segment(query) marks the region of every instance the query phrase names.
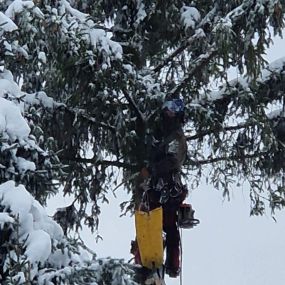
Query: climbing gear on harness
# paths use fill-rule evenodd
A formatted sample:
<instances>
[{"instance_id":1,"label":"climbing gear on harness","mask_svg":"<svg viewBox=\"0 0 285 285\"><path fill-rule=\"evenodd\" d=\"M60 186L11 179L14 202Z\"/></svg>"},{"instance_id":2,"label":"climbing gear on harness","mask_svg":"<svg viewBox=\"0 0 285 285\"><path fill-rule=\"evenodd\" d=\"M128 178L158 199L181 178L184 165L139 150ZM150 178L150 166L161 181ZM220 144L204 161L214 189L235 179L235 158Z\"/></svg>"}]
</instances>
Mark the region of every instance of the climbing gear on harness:
<instances>
[{"instance_id":1,"label":"climbing gear on harness","mask_svg":"<svg viewBox=\"0 0 285 285\"><path fill-rule=\"evenodd\" d=\"M187 185L183 185L178 175L179 174L172 174L171 178L166 181L162 178L160 178L156 181L150 181L150 185L149 189L151 190L151 188L155 192L160 195L159 198L159 203L163 205L164 204L171 198L173 202L177 202L176 199L180 200L181 198L179 197L183 197L182 201L187 196L188 190L186 186Z\"/></svg>"},{"instance_id":2,"label":"climbing gear on harness","mask_svg":"<svg viewBox=\"0 0 285 285\"><path fill-rule=\"evenodd\" d=\"M190 204L181 204L179 208L178 215L178 226L181 228L188 229L192 228L200 223L200 221L199 220L194 218L194 214L195 212Z\"/></svg>"}]
</instances>

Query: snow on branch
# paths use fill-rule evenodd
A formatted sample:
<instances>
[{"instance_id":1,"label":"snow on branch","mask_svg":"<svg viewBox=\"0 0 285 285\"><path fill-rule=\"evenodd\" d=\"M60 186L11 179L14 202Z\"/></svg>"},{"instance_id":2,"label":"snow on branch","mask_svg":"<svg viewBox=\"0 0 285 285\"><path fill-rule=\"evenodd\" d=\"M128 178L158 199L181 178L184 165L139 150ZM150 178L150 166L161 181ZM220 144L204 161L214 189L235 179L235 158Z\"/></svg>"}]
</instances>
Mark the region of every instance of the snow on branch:
<instances>
[{"instance_id":1,"label":"snow on branch","mask_svg":"<svg viewBox=\"0 0 285 285\"><path fill-rule=\"evenodd\" d=\"M25 96L23 99L24 103L30 106L40 105L48 109L52 109L52 110L60 107L64 107L65 106L63 103L59 103L57 102L52 98L46 95L46 93L42 91L31 94L25 94Z\"/></svg>"},{"instance_id":2,"label":"snow on branch","mask_svg":"<svg viewBox=\"0 0 285 285\"><path fill-rule=\"evenodd\" d=\"M206 66L213 57L216 56L217 52L217 50L213 47L209 49L209 50L206 54L202 54L191 63L191 67L190 69L183 79L178 83L176 87L173 88L170 92L170 98L173 98L179 95L181 91L189 82L195 74Z\"/></svg>"},{"instance_id":3,"label":"snow on branch","mask_svg":"<svg viewBox=\"0 0 285 285\"><path fill-rule=\"evenodd\" d=\"M256 81L257 88L253 83L244 77L240 77L232 80L223 86L221 87L219 91L213 91L199 98L199 99L196 103L208 102L212 102L223 99L231 94L232 88L236 88L237 85L239 89L249 91L254 88L255 90L255 96L260 96L259 93L263 91L261 89L271 80L276 80L276 75L280 75L284 74L285 64L285 57L283 57L269 64L266 68L262 70L260 75ZM285 86L284 81L281 85L284 87ZM258 87L259 85L260 89Z\"/></svg>"},{"instance_id":4,"label":"snow on branch","mask_svg":"<svg viewBox=\"0 0 285 285\"><path fill-rule=\"evenodd\" d=\"M190 26L193 30L195 27L195 33L189 38L185 39L179 47L163 60L164 61L153 69L154 72L158 72L169 63L177 56L181 54L185 50L190 47L198 40L206 37L203 29L204 25L213 20L217 11L217 5L213 5L215 6L206 14L204 18L201 19L201 15L197 9L193 7L184 6L181 10L181 20L184 25L186 29ZM240 13L241 5L235 9L227 14L224 18L221 18L219 22L212 27L211 33L212 35L216 33L217 26L219 26L223 23L227 23L231 22L232 25L238 21L244 12ZM210 38L209 34L206 38ZM192 60L196 61L199 59L194 59ZM184 87L183 83L180 87Z\"/></svg>"},{"instance_id":5,"label":"snow on branch","mask_svg":"<svg viewBox=\"0 0 285 285\"><path fill-rule=\"evenodd\" d=\"M27 122L22 115L19 106L12 102L6 99L0 97L0 136L2 140L0 153L4 154L5 153L10 153L12 161L14 161L14 165L16 166L18 172L23 174L27 171L35 171L36 169L35 163L22 157L17 154L17 149L21 147L27 149L35 149L44 155L44 151L37 146L35 142L30 136L30 132L31 130ZM15 173L15 169L11 167L12 165L6 170L11 173Z\"/></svg>"},{"instance_id":6,"label":"snow on branch","mask_svg":"<svg viewBox=\"0 0 285 285\"><path fill-rule=\"evenodd\" d=\"M1 31L0 35L2 32L2 31L7 32L11 32L18 29L17 25L8 17L4 14L1 11L0 14L0 33Z\"/></svg>"},{"instance_id":7,"label":"snow on branch","mask_svg":"<svg viewBox=\"0 0 285 285\"><path fill-rule=\"evenodd\" d=\"M284 80L285 58L281 58L269 64L264 70L262 70L260 75L256 82L252 82L243 77L232 80L221 87L219 91L214 91L204 94L200 94L199 98L192 101L191 104L193 108L208 108L205 106L214 106L212 104L224 102L228 107L232 101L238 102L238 99L244 97L251 98L254 105L261 104L267 106L268 104L272 107L264 109L263 120L269 123L269 125L274 126L279 119L285 116L284 109L280 100L284 97L285 87ZM188 136L186 140L191 141L204 138L204 137L219 133L224 134L228 132L233 132L249 128L250 127L256 126L256 121L245 117L246 118L237 125L221 124L215 124L211 127ZM241 100L240 104L243 105L243 101ZM271 86L270 89L267 85ZM220 160L225 160L224 158Z\"/></svg>"},{"instance_id":8,"label":"snow on branch","mask_svg":"<svg viewBox=\"0 0 285 285\"><path fill-rule=\"evenodd\" d=\"M177 56L181 54L182 52L188 48L198 40L205 37L206 36L203 30L203 27L206 22L213 17L214 12L216 11L216 7L214 7L196 26L195 34L181 42L181 45L168 56L157 66L153 69L153 72L158 72L169 63ZM192 17L195 21L196 22L200 20L200 15L198 11L191 9L189 11L189 7L184 6L184 12L182 12L181 17L182 22L186 21L188 23L187 17ZM182 13L187 13L185 14Z\"/></svg>"},{"instance_id":9,"label":"snow on branch","mask_svg":"<svg viewBox=\"0 0 285 285\"><path fill-rule=\"evenodd\" d=\"M7 101L9 100L12 101L22 109L22 111L29 106L40 105L46 108L52 109L57 108L63 106L63 104L57 102L50 97L47 96L45 92L38 92L30 94L23 92L18 84L14 81L12 73L8 70L4 69L4 70L0 72L0 97ZM10 103L5 103L8 104Z\"/></svg>"},{"instance_id":10,"label":"snow on branch","mask_svg":"<svg viewBox=\"0 0 285 285\"><path fill-rule=\"evenodd\" d=\"M44 17L44 15L41 10L37 7L35 5L33 1L14 0L8 7L6 11L5 10L5 15L11 19L15 19L16 15L22 13L25 9L30 10L38 17L43 19Z\"/></svg>"},{"instance_id":11,"label":"snow on branch","mask_svg":"<svg viewBox=\"0 0 285 285\"><path fill-rule=\"evenodd\" d=\"M283 57L276 60L269 64L266 68L262 70L261 74L257 81L261 83L264 82L268 81L273 74L274 73L280 73L282 70L284 74L285 64L285 57Z\"/></svg>"},{"instance_id":12,"label":"snow on branch","mask_svg":"<svg viewBox=\"0 0 285 285\"><path fill-rule=\"evenodd\" d=\"M4 275L0 277L6 278L1 282L6 282L12 280L18 284L44 285L45 284L55 285L72 284L81 284L82 278L88 278L90 284L136 285L131 279L132 271L124 264L123 260L109 259L96 259L94 255L89 251L87 251L81 241L73 241L72 243L64 236L62 228L51 218L47 214L44 208L30 194L23 185L16 186L14 181L9 181L0 185L0 225L2 237L0 243L1 253L4 252L3 258L0 267Z\"/></svg>"},{"instance_id":13,"label":"snow on branch","mask_svg":"<svg viewBox=\"0 0 285 285\"><path fill-rule=\"evenodd\" d=\"M42 92L35 94L27 94L21 91L20 87L14 82L11 72L5 70L0 73L0 136L1 140L0 145L0 153L2 154L1 163L5 165L1 168L1 172L6 171L5 177L9 180L10 175L24 174L28 171L33 172L37 170L35 164L32 160L31 152L36 153L43 158L48 159L48 153L38 145L35 137L31 133L31 129L27 121L24 116L27 106L38 104L42 104L46 108L53 108L60 105L47 96Z\"/></svg>"},{"instance_id":14,"label":"snow on branch","mask_svg":"<svg viewBox=\"0 0 285 285\"><path fill-rule=\"evenodd\" d=\"M16 186L14 181L9 181L0 185L0 204L7 212L9 209L9 216L18 220L19 224L18 232L20 241L25 242L26 248L23 253L31 263L36 264L45 262L51 253L51 248L52 238L58 241L63 238L63 232L59 225L57 224L48 217L43 208L27 191L23 185ZM4 211L2 215L8 213Z\"/></svg>"},{"instance_id":15,"label":"snow on branch","mask_svg":"<svg viewBox=\"0 0 285 285\"><path fill-rule=\"evenodd\" d=\"M1 229L5 223L14 223L15 221L15 219L11 217L12 216L8 213L0 213L0 231Z\"/></svg>"},{"instance_id":16,"label":"snow on branch","mask_svg":"<svg viewBox=\"0 0 285 285\"><path fill-rule=\"evenodd\" d=\"M111 40L105 30L100 28L96 28L96 23L92 20L90 15L81 12L71 7L70 3L66 0L62 0L61 3L60 12L59 10L60 15L59 16L63 18L62 23L62 31L67 34L72 35L71 30L75 35L81 34L84 41L95 49L97 49L101 52L105 53L109 59L107 59L105 63L108 66L110 66L110 58L116 60L121 60L123 52L122 48L120 44L116 42Z\"/></svg>"},{"instance_id":17,"label":"snow on branch","mask_svg":"<svg viewBox=\"0 0 285 285\"><path fill-rule=\"evenodd\" d=\"M21 113L20 108L10 101L0 97L0 133L2 137L8 139L12 142L16 141L17 139L20 143L21 142L25 141L28 137L30 132L30 129L27 123L23 117Z\"/></svg>"},{"instance_id":18,"label":"snow on branch","mask_svg":"<svg viewBox=\"0 0 285 285\"><path fill-rule=\"evenodd\" d=\"M190 28L194 29L197 23L201 18L201 16L198 10L194 7L183 6L181 9L181 19L182 23L185 28L186 29L190 27Z\"/></svg>"},{"instance_id":19,"label":"snow on branch","mask_svg":"<svg viewBox=\"0 0 285 285\"><path fill-rule=\"evenodd\" d=\"M182 42L181 46L179 47L174 51L166 58L163 61L163 62L156 66L153 70L154 73L158 72L169 63L177 56L183 52L186 49L198 40L204 37L205 37L205 35L202 29L198 29L194 32L196 33L186 41Z\"/></svg>"}]
</instances>

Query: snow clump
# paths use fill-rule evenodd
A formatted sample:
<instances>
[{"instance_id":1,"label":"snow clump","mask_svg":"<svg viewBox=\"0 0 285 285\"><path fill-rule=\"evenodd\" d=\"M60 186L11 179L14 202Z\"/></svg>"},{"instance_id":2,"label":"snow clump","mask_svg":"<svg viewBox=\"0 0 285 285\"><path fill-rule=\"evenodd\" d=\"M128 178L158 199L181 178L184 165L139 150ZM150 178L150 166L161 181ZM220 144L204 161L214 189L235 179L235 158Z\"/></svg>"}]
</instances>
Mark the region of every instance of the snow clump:
<instances>
[{"instance_id":1,"label":"snow clump","mask_svg":"<svg viewBox=\"0 0 285 285\"><path fill-rule=\"evenodd\" d=\"M190 29L195 29L197 23L201 18L201 16L198 10L194 7L183 6L181 9L181 21L185 29L192 28Z\"/></svg>"},{"instance_id":2,"label":"snow clump","mask_svg":"<svg viewBox=\"0 0 285 285\"><path fill-rule=\"evenodd\" d=\"M48 259L51 254L52 244L52 239L59 240L63 237L63 232L60 226L48 216L43 208L31 195L22 184L17 186L14 181L9 181L0 185L0 196L1 206L8 211L0 214L0 223L8 222L13 223L18 219L19 225L18 233L20 241L25 243L25 250L24 254L29 262L32 264L43 263Z\"/></svg>"},{"instance_id":3,"label":"snow clump","mask_svg":"<svg viewBox=\"0 0 285 285\"><path fill-rule=\"evenodd\" d=\"M0 14L0 35L2 35L3 31L6 32L11 32L18 29L17 25L8 17L4 14L1 11Z\"/></svg>"}]
</instances>

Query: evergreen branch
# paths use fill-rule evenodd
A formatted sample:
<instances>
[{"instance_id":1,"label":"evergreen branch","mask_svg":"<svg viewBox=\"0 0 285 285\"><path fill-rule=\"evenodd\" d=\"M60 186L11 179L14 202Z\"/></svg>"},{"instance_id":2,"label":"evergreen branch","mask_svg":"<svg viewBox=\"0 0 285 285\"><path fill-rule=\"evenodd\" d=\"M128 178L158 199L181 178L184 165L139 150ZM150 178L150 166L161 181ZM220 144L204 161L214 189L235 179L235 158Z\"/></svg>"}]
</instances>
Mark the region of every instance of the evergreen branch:
<instances>
[{"instance_id":1,"label":"evergreen branch","mask_svg":"<svg viewBox=\"0 0 285 285\"><path fill-rule=\"evenodd\" d=\"M202 54L197 58L192 61L194 62L189 65L196 65L189 72L187 76L186 76L178 86L171 91L171 97L176 97L179 93L187 84L190 79L194 76L197 71L202 69L217 53L217 50L212 47L206 55ZM196 40L201 37L201 32L196 32L193 37L182 43L182 45L178 48L170 55L160 64L156 67L155 67L153 71L156 72L160 71L164 67L172 60L181 53L187 48ZM243 13L236 13L243 7L243 3L235 9L229 12L223 19L226 20L231 19L233 25L237 23L239 19L243 16ZM198 31L206 24L209 19L214 17L217 12L217 4L211 10L200 22L196 27L196 31ZM208 36L215 33L215 26L211 31Z\"/></svg>"},{"instance_id":2,"label":"evergreen branch","mask_svg":"<svg viewBox=\"0 0 285 285\"><path fill-rule=\"evenodd\" d=\"M216 132L216 131L220 132L225 131L223 132L229 131L233 131L243 129L252 126L253 126L257 123L251 122L249 122L244 124L233 126L229 126L222 128L212 128L208 130L197 133L194 135L190 136L186 136L186 140L190 141L191 140L201 139L207 135L209 135Z\"/></svg>"},{"instance_id":3,"label":"evergreen branch","mask_svg":"<svg viewBox=\"0 0 285 285\"><path fill-rule=\"evenodd\" d=\"M237 161L245 159L250 159L255 158L262 157L269 154L271 152L267 151L265 152L257 152L250 154L237 155L225 156L217 157L201 160L195 160L197 161L190 159L189 162L188 166L199 166L217 163L217 162L230 161Z\"/></svg>"},{"instance_id":4,"label":"evergreen branch","mask_svg":"<svg viewBox=\"0 0 285 285\"><path fill-rule=\"evenodd\" d=\"M235 131L247 128L256 125L256 122L252 121L250 121L243 124L232 126L228 126L221 128L217 127L211 128L208 130L202 131L190 136L186 136L186 140L188 141L193 140L200 139L208 135L210 135L216 132L220 132ZM283 109L281 109L276 111L272 114L268 114L264 116L266 116L268 121L271 122L272 122L277 119L277 118L283 114Z\"/></svg>"},{"instance_id":5,"label":"evergreen branch","mask_svg":"<svg viewBox=\"0 0 285 285\"><path fill-rule=\"evenodd\" d=\"M170 98L173 98L179 95L180 91L186 86L195 74L208 64L211 59L217 54L217 50L216 49L212 47L207 54L202 54L191 63L190 64L192 67L182 81L174 88L170 91Z\"/></svg>"},{"instance_id":6,"label":"evergreen branch","mask_svg":"<svg viewBox=\"0 0 285 285\"><path fill-rule=\"evenodd\" d=\"M200 29L211 19L214 16L217 9L217 5L215 5L213 9L209 12L206 15L200 22L197 26L196 29L195 34L190 38L182 42L181 46L179 47L165 59L157 66L153 69L153 72L156 73L158 72L170 62L177 56L181 53L186 49L191 46L194 42L200 38L201 38L201 32L203 32L204 31Z\"/></svg>"},{"instance_id":7,"label":"evergreen branch","mask_svg":"<svg viewBox=\"0 0 285 285\"><path fill-rule=\"evenodd\" d=\"M114 133L116 132L116 128L115 127L108 124L102 122L98 122L95 118L91 117L86 114L85 114L80 110L74 108L70 108L66 106L60 106L59 109L60 109L64 108L64 112L65 111L77 117L77 118L80 117L85 120L89 122L90 123L97 125L102 128L107 129Z\"/></svg>"},{"instance_id":8,"label":"evergreen branch","mask_svg":"<svg viewBox=\"0 0 285 285\"><path fill-rule=\"evenodd\" d=\"M137 116L141 121L141 122L145 123L146 119L145 121L145 117L144 115L139 109L132 97L129 95L128 91L124 89L125 90L122 90L123 93L126 99L130 105L132 109L133 109Z\"/></svg>"},{"instance_id":9,"label":"evergreen branch","mask_svg":"<svg viewBox=\"0 0 285 285\"><path fill-rule=\"evenodd\" d=\"M218 9L219 5L216 3L215 2L214 6L205 16L200 22L198 25L199 28L203 28L204 26L204 25L208 24L208 23L213 21L213 20L216 16L218 13Z\"/></svg>"},{"instance_id":10,"label":"evergreen branch","mask_svg":"<svg viewBox=\"0 0 285 285\"><path fill-rule=\"evenodd\" d=\"M261 74L266 74L266 76L262 75L260 77L257 81L253 80L254 81L247 82L244 77L234 79L226 83L219 91L215 91L211 93L209 98L203 97L195 103L207 102L211 104L218 101L222 103L228 100L236 99L237 94L243 93L247 93L251 92L258 101L262 103L267 104L275 100L283 99L285 91L285 78L283 72L285 69L285 58L281 58L278 69L273 67L276 65L276 61L273 62L261 71ZM282 66L280 64L282 60ZM233 90L232 92L231 87ZM239 82L242 81L242 83Z\"/></svg>"},{"instance_id":11,"label":"evergreen branch","mask_svg":"<svg viewBox=\"0 0 285 285\"><path fill-rule=\"evenodd\" d=\"M59 154L59 158L62 160L66 160L75 162L80 163L91 163L97 166L101 166L100 165L108 167L110 166L114 166L120 168L131 169L135 167L135 165L130 164L118 161L104 160L99 160L96 158L95 157L91 158L73 157L61 156Z\"/></svg>"},{"instance_id":12,"label":"evergreen branch","mask_svg":"<svg viewBox=\"0 0 285 285\"><path fill-rule=\"evenodd\" d=\"M195 33L191 38L186 41L183 42L179 48L178 48L158 65L153 69L153 72L156 73L160 71L163 68L177 56L181 53L198 39L202 37L201 36L200 33Z\"/></svg>"}]
</instances>

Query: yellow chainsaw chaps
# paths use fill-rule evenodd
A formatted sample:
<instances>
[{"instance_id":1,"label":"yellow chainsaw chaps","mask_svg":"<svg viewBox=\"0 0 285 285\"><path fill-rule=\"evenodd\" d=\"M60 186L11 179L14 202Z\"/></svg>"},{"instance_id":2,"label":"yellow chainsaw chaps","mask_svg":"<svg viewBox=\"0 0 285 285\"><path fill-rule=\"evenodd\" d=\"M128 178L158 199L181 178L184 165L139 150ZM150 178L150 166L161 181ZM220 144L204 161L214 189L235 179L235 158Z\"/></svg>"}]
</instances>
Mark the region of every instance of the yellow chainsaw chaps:
<instances>
[{"instance_id":1,"label":"yellow chainsaw chaps","mask_svg":"<svg viewBox=\"0 0 285 285\"><path fill-rule=\"evenodd\" d=\"M135 211L135 218L136 234L142 265L150 269L159 268L163 263L163 239L162 234L163 228L163 224L162 220L163 216L162 207L160 207L153 210L147 212L141 211Z\"/></svg>"}]
</instances>

